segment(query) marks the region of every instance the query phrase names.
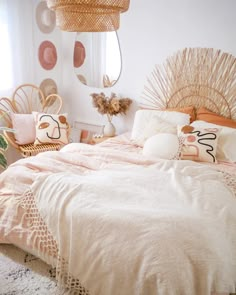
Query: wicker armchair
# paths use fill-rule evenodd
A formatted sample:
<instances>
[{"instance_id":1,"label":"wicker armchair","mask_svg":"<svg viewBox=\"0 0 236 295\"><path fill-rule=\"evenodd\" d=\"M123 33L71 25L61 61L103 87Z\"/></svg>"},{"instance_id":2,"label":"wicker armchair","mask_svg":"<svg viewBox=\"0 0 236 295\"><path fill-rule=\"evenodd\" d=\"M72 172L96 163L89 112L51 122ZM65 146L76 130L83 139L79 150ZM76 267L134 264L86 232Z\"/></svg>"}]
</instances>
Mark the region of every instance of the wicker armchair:
<instances>
[{"instance_id":1,"label":"wicker armchair","mask_svg":"<svg viewBox=\"0 0 236 295\"><path fill-rule=\"evenodd\" d=\"M45 98L42 90L38 87L32 84L23 84L16 88L11 99L4 97L0 99L0 117L3 117L8 128L12 128L11 113L26 114L31 114L33 111L46 113L57 114L60 112L62 105L62 98L56 94L52 94ZM17 144L14 134L15 133L4 131L4 134L10 144L16 149L20 152L23 157L27 157L35 155L41 152L48 151L59 150L62 145L57 143L48 143L37 145L33 143L22 145Z\"/></svg>"}]
</instances>

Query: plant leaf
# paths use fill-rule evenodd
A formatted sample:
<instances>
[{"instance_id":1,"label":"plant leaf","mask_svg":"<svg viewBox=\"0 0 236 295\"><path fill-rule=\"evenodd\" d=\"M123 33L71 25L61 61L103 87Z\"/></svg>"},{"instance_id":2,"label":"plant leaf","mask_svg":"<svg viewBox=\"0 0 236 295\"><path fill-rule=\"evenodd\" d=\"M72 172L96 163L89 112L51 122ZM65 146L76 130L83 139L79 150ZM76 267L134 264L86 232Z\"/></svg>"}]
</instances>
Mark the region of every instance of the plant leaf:
<instances>
[{"instance_id":1,"label":"plant leaf","mask_svg":"<svg viewBox=\"0 0 236 295\"><path fill-rule=\"evenodd\" d=\"M0 131L8 131L9 132L16 133L16 130L12 128L5 127L1 127L0 125ZM0 117L0 119L1 119L1 118Z\"/></svg>"},{"instance_id":2,"label":"plant leaf","mask_svg":"<svg viewBox=\"0 0 236 295\"><path fill-rule=\"evenodd\" d=\"M7 166L7 161L5 156L1 151L0 153L0 165L2 168L6 168Z\"/></svg>"},{"instance_id":3,"label":"plant leaf","mask_svg":"<svg viewBox=\"0 0 236 295\"><path fill-rule=\"evenodd\" d=\"M1 134L0 135L0 149L5 150L7 150L8 147L8 143L5 137Z\"/></svg>"}]
</instances>

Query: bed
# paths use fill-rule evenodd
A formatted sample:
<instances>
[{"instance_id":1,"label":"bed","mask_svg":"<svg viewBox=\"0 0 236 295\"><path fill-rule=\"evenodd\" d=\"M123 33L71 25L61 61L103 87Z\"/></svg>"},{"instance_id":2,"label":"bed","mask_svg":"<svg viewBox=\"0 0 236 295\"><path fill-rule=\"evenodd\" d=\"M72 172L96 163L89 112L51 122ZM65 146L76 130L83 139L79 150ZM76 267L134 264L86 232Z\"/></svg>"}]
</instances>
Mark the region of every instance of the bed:
<instances>
[{"instance_id":1,"label":"bed","mask_svg":"<svg viewBox=\"0 0 236 295\"><path fill-rule=\"evenodd\" d=\"M156 66L145 87L140 110L136 112L133 127L131 131L95 145L72 143L67 145L59 151L45 152L29 158L18 160L0 174L0 243L11 243L35 255L55 267L58 282L71 290L71 294L88 295L174 294L189 295L229 294L236 292L236 157L235 153L236 131L236 105L234 95L236 91L236 59L230 54L213 49L199 48L189 48L180 51L168 59L163 66Z\"/></svg>"}]
</instances>

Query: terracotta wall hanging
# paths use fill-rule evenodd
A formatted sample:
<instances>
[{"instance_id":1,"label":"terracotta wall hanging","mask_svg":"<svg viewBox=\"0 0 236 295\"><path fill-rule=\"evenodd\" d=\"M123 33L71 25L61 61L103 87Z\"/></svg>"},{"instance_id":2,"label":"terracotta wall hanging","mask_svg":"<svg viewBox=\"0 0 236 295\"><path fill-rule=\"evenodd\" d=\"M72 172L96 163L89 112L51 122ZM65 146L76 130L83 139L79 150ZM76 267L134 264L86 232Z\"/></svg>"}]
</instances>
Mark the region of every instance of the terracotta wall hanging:
<instances>
[{"instance_id":1,"label":"terracotta wall hanging","mask_svg":"<svg viewBox=\"0 0 236 295\"><path fill-rule=\"evenodd\" d=\"M55 12L49 9L46 2L44 1L40 1L42 2L39 2L36 8L36 22L39 29L42 33L46 33L46 34L50 33L54 30L56 23L56 17Z\"/></svg>"},{"instance_id":2,"label":"terracotta wall hanging","mask_svg":"<svg viewBox=\"0 0 236 295\"><path fill-rule=\"evenodd\" d=\"M49 70L53 69L57 62L57 51L55 45L50 41L46 40L41 43L38 50L38 57L40 64L45 70Z\"/></svg>"}]
</instances>

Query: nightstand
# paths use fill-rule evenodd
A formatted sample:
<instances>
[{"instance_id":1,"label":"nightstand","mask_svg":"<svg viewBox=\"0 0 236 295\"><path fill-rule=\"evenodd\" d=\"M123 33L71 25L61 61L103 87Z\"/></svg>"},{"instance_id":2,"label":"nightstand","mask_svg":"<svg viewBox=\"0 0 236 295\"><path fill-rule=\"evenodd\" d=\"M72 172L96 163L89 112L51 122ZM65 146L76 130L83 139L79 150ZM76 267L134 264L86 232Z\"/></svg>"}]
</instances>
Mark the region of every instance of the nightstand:
<instances>
[{"instance_id":1,"label":"nightstand","mask_svg":"<svg viewBox=\"0 0 236 295\"><path fill-rule=\"evenodd\" d=\"M98 144L108 139L112 138L113 137L104 136L102 137L93 137L91 141L91 144Z\"/></svg>"}]
</instances>

